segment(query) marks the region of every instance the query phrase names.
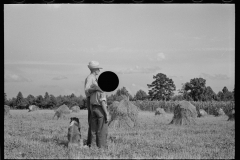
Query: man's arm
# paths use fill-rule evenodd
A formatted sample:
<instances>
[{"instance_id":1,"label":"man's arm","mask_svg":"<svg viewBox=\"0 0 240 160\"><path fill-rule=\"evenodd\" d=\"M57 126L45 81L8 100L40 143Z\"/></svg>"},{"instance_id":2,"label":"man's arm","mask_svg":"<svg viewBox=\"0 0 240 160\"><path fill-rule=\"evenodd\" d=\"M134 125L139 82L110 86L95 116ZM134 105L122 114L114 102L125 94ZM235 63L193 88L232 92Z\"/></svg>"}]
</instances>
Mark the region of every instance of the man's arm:
<instances>
[{"instance_id":1,"label":"man's arm","mask_svg":"<svg viewBox=\"0 0 240 160\"><path fill-rule=\"evenodd\" d=\"M107 108L107 102L106 95L104 93L100 93L100 99L101 105L105 114L106 121L109 121L109 114Z\"/></svg>"},{"instance_id":2,"label":"man's arm","mask_svg":"<svg viewBox=\"0 0 240 160\"><path fill-rule=\"evenodd\" d=\"M98 91L102 92L102 90L97 86L98 85L94 83L94 78L90 76L90 77L87 78L85 84L85 93L89 95L90 95L96 91Z\"/></svg>"},{"instance_id":3,"label":"man's arm","mask_svg":"<svg viewBox=\"0 0 240 160\"><path fill-rule=\"evenodd\" d=\"M107 121L109 121L109 114L107 110L107 105L105 100L104 100L100 102L102 103L101 104L105 114L106 120Z\"/></svg>"},{"instance_id":4,"label":"man's arm","mask_svg":"<svg viewBox=\"0 0 240 160\"><path fill-rule=\"evenodd\" d=\"M103 92L100 88L100 87L95 84L92 84L88 90L89 93L91 94L97 91L99 91L103 93Z\"/></svg>"}]
</instances>

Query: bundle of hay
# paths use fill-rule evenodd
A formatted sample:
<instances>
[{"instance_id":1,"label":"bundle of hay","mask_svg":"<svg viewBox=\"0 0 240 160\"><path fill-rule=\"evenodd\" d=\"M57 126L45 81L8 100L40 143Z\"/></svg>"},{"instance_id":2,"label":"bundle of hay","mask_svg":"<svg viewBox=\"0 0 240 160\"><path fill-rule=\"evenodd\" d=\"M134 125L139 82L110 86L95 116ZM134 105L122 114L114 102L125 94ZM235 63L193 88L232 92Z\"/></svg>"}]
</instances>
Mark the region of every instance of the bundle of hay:
<instances>
[{"instance_id":1,"label":"bundle of hay","mask_svg":"<svg viewBox=\"0 0 240 160\"><path fill-rule=\"evenodd\" d=\"M111 129L112 126L115 130L117 128L120 129L129 129L134 127L137 125L138 115L138 111L139 113L137 106L136 106L126 99L124 99L119 102L115 101L110 105L108 111L109 109L109 113L111 116L111 118L108 124Z\"/></svg>"},{"instance_id":2,"label":"bundle of hay","mask_svg":"<svg viewBox=\"0 0 240 160\"><path fill-rule=\"evenodd\" d=\"M228 118L229 116L228 121L234 121L235 119L235 109L232 109L228 114Z\"/></svg>"},{"instance_id":3,"label":"bundle of hay","mask_svg":"<svg viewBox=\"0 0 240 160\"><path fill-rule=\"evenodd\" d=\"M4 105L4 116L9 116L10 114L10 106L6 105Z\"/></svg>"},{"instance_id":4,"label":"bundle of hay","mask_svg":"<svg viewBox=\"0 0 240 160\"><path fill-rule=\"evenodd\" d=\"M155 112L155 115L165 115L165 112L163 108L157 108Z\"/></svg>"},{"instance_id":5,"label":"bundle of hay","mask_svg":"<svg viewBox=\"0 0 240 160\"><path fill-rule=\"evenodd\" d=\"M30 105L29 107L29 111L28 112L39 110L38 106L34 105Z\"/></svg>"},{"instance_id":6,"label":"bundle of hay","mask_svg":"<svg viewBox=\"0 0 240 160\"><path fill-rule=\"evenodd\" d=\"M181 125L195 124L196 123L195 120L197 116L197 114L196 107L189 102L187 101L180 101L175 107L174 111L174 115L172 121L171 120L170 124Z\"/></svg>"},{"instance_id":7,"label":"bundle of hay","mask_svg":"<svg viewBox=\"0 0 240 160\"><path fill-rule=\"evenodd\" d=\"M70 114L72 112L68 107L68 106L64 104L64 105L59 106L57 110L55 110L55 115L54 113L53 120L56 115L58 119L64 116L65 118L65 115Z\"/></svg>"},{"instance_id":8,"label":"bundle of hay","mask_svg":"<svg viewBox=\"0 0 240 160\"><path fill-rule=\"evenodd\" d=\"M80 112L80 107L78 106L75 106L71 107L72 112Z\"/></svg>"},{"instance_id":9,"label":"bundle of hay","mask_svg":"<svg viewBox=\"0 0 240 160\"><path fill-rule=\"evenodd\" d=\"M200 109L198 113L198 117L203 117L207 115L207 112L205 110L201 109Z\"/></svg>"},{"instance_id":10,"label":"bundle of hay","mask_svg":"<svg viewBox=\"0 0 240 160\"><path fill-rule=\"evenodd\" d=\"M225 115L225 114L222 108L215 108L214 112L213 110L213 115L217 117L217 116L221 116Z\"/></svg>"},{"instance_id":11,"label":"bundle of hay","mask_svg":"<svg viewBox=\"0 0 240 160\"><path fill-rule=\"evenodd\" d=\"M225 114L222 108L221 107L218 111L219 116L221 116L225 115Z\"/></svg>"}]
</instances>

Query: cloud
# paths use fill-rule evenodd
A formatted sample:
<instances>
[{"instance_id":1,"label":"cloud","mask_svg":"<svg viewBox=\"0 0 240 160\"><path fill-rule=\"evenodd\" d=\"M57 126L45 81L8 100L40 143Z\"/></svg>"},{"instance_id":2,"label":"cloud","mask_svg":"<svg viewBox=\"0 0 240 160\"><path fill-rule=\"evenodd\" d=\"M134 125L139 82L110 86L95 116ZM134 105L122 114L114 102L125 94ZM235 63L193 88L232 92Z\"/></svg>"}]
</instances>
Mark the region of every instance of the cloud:
<instances>
[{"instance_id":1,"label":"cloud","mask_svg":"<svg viewBox=\"0 0 240 160\"><path fill-rule=\"evenodd\" d=\"M200 76L200 77L213 80L227 80L230 78L226 75L222 74L215 74L215 76L213 76L209 74L205 73L201 73Z\"/></svg>"},{"instance_id":2,"label":"cloud","mask_svg":"<svg viewBox=\"0 0 240 160\"><path fill-rule=\"evenodd\" d=\"M136 86L134 83L131 85L135 87Z\"/></svg>"},{"instance_id":3,"label":"cloud","mask_svg":"<svg viewBox=\"0 0 240 160\"><path fill-rule=\"evenodd\" d=\"M60 80L67 79L67 77L63 76L58 76L51 79L54 80Z\"/></svg>"},{"instance_id":4,"label":"cloud","mask_svg":"<svg viewBox=\"0 0 240 160\"><path fill-rule=\"evenodd\" d=\"M157 56L157 61L161 61L165 59L165 57L164 53L158 53Z\"/></svg>"},{"instance_id":5,"label":"cloud","mask_svg":"<svg viewBox=\"0 0 240 160\"><path fill-rule=\"evenodd\" d=\"M153 56L149 56L147 53L146 57L149 59L147 60L154 61L161 61L166 59L166 57L164 53L161 52Z\"/></svg>"},{"instance_id":6,"label":"cloud","mask_svg":"<svg viewBox=\"0 0 240 160\"><path fill-rule=\"evenodd\" d=\"M5 71L4 77L4 81L7 82L32 82L32 80L27 78L23 76L9 71Z\"/></svg>"},{"instance_id":7,"label":"cloud","mask_svg":"<svg viewBox=\"0 0 240 160\"><path fill-rule=\"evenodd\" d=\"M161 69L159 66L151 67L142 67L136 66L132 68L128 68L124 70L121 70L115 73L122 74L130 74L139 73L143 73L147 74L149 73L153 73Z\"/></svg>"}]
</instances>

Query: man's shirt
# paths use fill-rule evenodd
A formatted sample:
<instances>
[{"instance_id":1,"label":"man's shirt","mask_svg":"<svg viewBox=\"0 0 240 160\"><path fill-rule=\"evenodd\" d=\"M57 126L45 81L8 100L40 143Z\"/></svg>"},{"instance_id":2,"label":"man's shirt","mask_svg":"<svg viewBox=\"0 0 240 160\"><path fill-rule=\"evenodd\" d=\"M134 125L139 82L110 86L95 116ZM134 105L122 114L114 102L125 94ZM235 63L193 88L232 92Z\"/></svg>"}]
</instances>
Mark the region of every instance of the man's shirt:
<instances>
[{"instance_id":1,"label":"man's shirt","mask_svg":"<svg viewBox=\"0 0 240 160\"><path fill-rule=\"evenodd\" d=\"M90 97L90 104L95 105L102 105L102 101L105 101L107 104L107 101L105 93L98 91L97 91L93 93L92 94Z\"/></svg>"},{"instance_id":2,"label":"man's shirt","mask_svg":"<svg viewBox=\"0 0 240 160\"><path fill-rule=\"evenodd\" d=\"M90 74L85 80L85 83L84 88L86 97L89 97L90 96L90 92L89 94L88 90L91 86L92 84L96 84L98 87L97 79L95 75L94 74Z\"/></svg>"}]
</instances>

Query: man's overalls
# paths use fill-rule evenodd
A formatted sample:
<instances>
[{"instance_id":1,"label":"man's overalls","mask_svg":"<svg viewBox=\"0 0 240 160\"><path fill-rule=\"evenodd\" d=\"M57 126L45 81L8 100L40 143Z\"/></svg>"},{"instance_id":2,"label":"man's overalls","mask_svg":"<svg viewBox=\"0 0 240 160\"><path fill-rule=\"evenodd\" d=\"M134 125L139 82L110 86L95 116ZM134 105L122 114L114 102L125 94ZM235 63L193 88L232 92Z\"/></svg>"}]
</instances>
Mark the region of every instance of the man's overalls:
<instances>
[{"instance_id":1,"label":"man's overalls","mask_svg":"<svg viewBox=\"0 0 240 160\"><path fill-rule=\"evenodd\" d=\"M106 119L104 111L101 105L99 105L99 102L97 105L95 104L92 105L90 102L90 97L87 98L88 114L88 119L89 127L88 134L87 145L91 146L93 136L96 136L96 145L100 148L104 147L107 148L107 142L108 126L106 122ZM94 103L94 97L97 101L98 100L102 93L98 92L96 92L92 100L92 103Z\"/></svg>"}]
</instances>

